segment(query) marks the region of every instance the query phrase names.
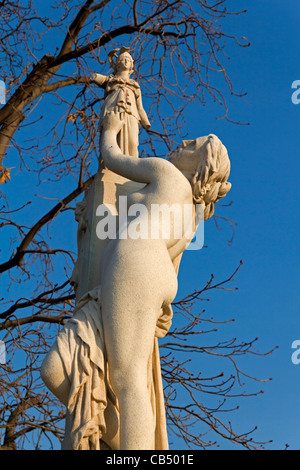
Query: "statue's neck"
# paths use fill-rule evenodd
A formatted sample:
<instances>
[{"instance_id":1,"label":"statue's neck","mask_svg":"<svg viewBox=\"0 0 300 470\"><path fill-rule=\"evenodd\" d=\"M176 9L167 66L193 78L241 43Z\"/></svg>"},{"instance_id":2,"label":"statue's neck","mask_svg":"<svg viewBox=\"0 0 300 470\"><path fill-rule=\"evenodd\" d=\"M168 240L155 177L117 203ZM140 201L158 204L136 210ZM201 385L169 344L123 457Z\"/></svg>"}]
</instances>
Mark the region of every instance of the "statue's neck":
<instances>
[{"instance_id":1,"label":"statue's neck","mask_svg":"<svg viewBox=\"0 0 300 470\"><path fill-rule=\"evenodd\" d=\"M122 71L119 71L115 73L115 77L120 78L124 80L128 81L130 77L130 72L126 70Z\"/></svg>"}]
</instances>

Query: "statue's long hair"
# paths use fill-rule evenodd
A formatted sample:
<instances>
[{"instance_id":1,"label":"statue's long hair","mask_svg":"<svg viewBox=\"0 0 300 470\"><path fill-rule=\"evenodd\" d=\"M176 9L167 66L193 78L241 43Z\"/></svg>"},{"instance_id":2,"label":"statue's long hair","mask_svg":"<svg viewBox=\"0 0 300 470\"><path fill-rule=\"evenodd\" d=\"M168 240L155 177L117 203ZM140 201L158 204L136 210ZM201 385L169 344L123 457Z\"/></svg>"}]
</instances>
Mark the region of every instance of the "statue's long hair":
<instances>
[{"instance_id":1,"label":"statue's long hair","mask_svg":"<svg viewBox=\"0 0 300 470\"><path fill-rule=\"evenodd\" d=\"M224 197L229 191L231 187L231 183L227 181L230 171L230 162L226 148L216 135L209 134L205 143L205 152L201 151L201 157L192 181L193 198L195 203L200 204L204 204L204 220L209 219L214 213L214 205L219 199Z\"/></svg>"}]
</instances>

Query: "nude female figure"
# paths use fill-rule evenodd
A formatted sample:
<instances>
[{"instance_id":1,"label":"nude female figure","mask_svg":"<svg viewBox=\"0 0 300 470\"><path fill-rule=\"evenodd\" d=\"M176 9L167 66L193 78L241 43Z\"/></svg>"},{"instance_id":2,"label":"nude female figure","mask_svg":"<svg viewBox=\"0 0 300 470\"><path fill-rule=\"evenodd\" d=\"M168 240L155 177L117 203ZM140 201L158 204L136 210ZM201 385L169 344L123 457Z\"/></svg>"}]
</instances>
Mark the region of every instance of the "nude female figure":
<instances>
[{"instance_id":1,"label":"nude female figure","mask_svg":"<svg viewBox=\"0 0 300 470\"><path fill-rule=\"evenodd\" d=\"M121 124L117 115L113 112L105 116L101 144L101 155L107 168L112 171L134 181L146 184L144 188L128 197L128 205L139 203L145 207L142 217L147 218L150 236L136 239L129 236L131 224L135 222L135 218L129 218L127 224L121 228L118 238L110 241L103 255L102 266L101 307L106 351L110 382L119 404L120 427L116 427L113 415L108 409L107 418L107 434L101 438L114 449L131 450L154 449L155 424L148 386L148 362L152 351L156 325L162 308L171 304L177 293L177 277L173 263L184 251L189 241L184 235L179 239L174 236L183 219L174 217L171 221L170 234L167 238L161 229L159 238L151 239L152 205L165 203L170 206L177 204L183 211L184 205L199 203L204 205L204 219L209 218L213 213L214 202L226 195L231 185L227 181L230 169L230 164L226 149L216 136L211 135L191 141L185 141L178 151L172 154L171 161L157 158L135 159L122 153L117 143L117 137ZM58 372L60 361L55 346L43 365L42 377L52 392L67 403L68 381L62 372L60 378ZM195 220L190 220L190 225L194 225ZM50 376L54 368L56 373Z\"/></svg>"}]
</instances>

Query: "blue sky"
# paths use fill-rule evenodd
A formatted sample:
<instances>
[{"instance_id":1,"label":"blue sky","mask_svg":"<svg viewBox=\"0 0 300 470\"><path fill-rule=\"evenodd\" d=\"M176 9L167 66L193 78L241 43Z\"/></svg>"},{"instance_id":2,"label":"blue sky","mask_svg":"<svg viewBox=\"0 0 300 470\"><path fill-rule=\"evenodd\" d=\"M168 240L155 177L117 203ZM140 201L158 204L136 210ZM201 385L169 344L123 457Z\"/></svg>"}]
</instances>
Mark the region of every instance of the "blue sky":
<instances>
[{"instance_id":1,"label":"blue sky","mask_svg":"<svg viewBox=\"0 0 300 470\"><path fill-rule=\"evenodd\" d=\"M247 9L247 13L234 18L232 26L234 32L247 37L251 44L248 49L229 46L229 70L236 91L247 91L247 96L243 100L229 96L228 101L231 119L251 123L244 126L237 126L224 121L214 121L219 106L208 105L197 112L200 120L193 119L188 128L191 136L212 132L218 135L227 147L232 165L231 177L232 189L227 197L234 202L230 207L217 209L216 213L237 221L236 233L232 245L228 246L227 241L230 236L230 230L224 226L222 231L217 231L212 220L207 222L205 228L205 243L208 247L196 253L186 253L180 270L181 290L186 292L213 273L221 280L231 274L241 259L244 264L236 276L233 285L238 287L238 291L212 293L206 310L215 317L221 319L235 317L236 321L225 328L227 336L247 340L258 337L257 348L261 353L278 346L273 354L265 357L245 357L242 361L245 370L259 378L272 377L272 381L262 384L256 383L245 389L252 390L252 386L264 390L264 394L254 398L248 398L243 401L233 420L238 427L250 428L257 425L259 429L252 437L275 441L268 447L282 449L287 442L292 449L300 449L300 438L298 428L300 413L299 401L300 365L293 365L291 343L300 337L299 304L299 193L298 189L299 181L300 105L292 104L292 82L300 78L299 53L299 5L293 1L282 2L277 0L256 2L236 1L228 2L236 9Z\"/></svg>"},{"instance_id":2,"label":"blue sky","mask_svg":"<svg viewBox=\"0 0 300 470\"><path fill-rule=\"evenodd\" d=\"M273 440L269 448L282 449L287 442L292 449L300 449L299 423L300 411L298 391L300 383L300 366L292 363L292 342L300 338L299 299L299 251L298 246L299 190L300 106L292 103L292 82L300 79L299 5L295 1L265 0L253 2L230 0L228 5L234 10L247 9L247 13L231 19L228 23L234 35L247 37L251 44L249 48L242 48L228 42L228 71L236 91L248 92L244 99L228 95L229 116L233 119L251 123L247 125L235 125L225 120L215 120L224 114L219 105L209 102L204 108L194 105L189 108L192 118L187 124L188 139L214 132L226 146L232 163L230 179L232 187L226 202L233 201L231 207L217 208L216 213L234 220L237 224L233 243L229 246L228 241L231 237L231 230L227 223L222 223L222 230L217 230L212 219L205 224L205 249L185 253L180 267L178 299L206 283L213 272L218 282L232 275L242 259L243 265L232 284L239 290L210 292L210 302L204 304L208 316L221 321L235 317L235 322L224 325L220 330L225 340L234 337L245 341L258 337L257 348L259 352L266 352L276 346L274 353L265 357L250 356L240 358L243 369L251 375L263 379L271 377L271 381L264 383L247 381L245 391L265 390L263 395L241 400L239 410L229 418L242 432L258 426L254 439ZM30 179L25 184L21 174L14 174L15 181L21 180L15 205L30 199ZM195 358L194 367L209 375L208 364L201 357ZM42 215L49 202L40 200L39 208L35 206L36 216ZM44 185L40 193L47 194L47 185ZM225 441L220 448L231 448ZM174 441L173 448L180 448L180 444Z\"/></svg>"}]
</instances>

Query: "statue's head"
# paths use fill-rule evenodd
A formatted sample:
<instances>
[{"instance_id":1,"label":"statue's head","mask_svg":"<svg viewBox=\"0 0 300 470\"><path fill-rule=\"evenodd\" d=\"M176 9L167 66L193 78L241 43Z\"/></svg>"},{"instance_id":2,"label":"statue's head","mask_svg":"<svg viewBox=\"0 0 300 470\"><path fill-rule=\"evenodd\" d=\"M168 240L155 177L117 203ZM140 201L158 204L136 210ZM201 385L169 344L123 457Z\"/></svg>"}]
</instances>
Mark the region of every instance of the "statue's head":
<instances>
[{"instance_id":1,"label":"statue's head","mask_svg":"<svg viewBox=\"0 0 300 470\"><path fill-rule=\"evenodd\" d=\"M117 54L118 50L120 49L116 49L110 52L108 56L110 64L112 67L115 73L121 70L128 70L129 74L133 73L133 69L134 61L132 57L129 53L129 48L123 47L122 47L118 55Z\"/></svg>"},{"instance_id":2,"label":"statue's head","mask_svg":"<svg viewBox=\"0 0 300 470\"><path fill-rule=\"evenodd\" d=\"M211 133L210 135L192 140L186 140L182 142L182 146L176 151L171 154L170 159L173 164L187 177L191 184L193 193L193 198L195 203L204 204L204 219L206 220L212 216L214 212L214 203L227 194L231 188L231 184L227 181L230 171L230 162L226 148L218 138Z\"/></svg>"}]
</instances>

